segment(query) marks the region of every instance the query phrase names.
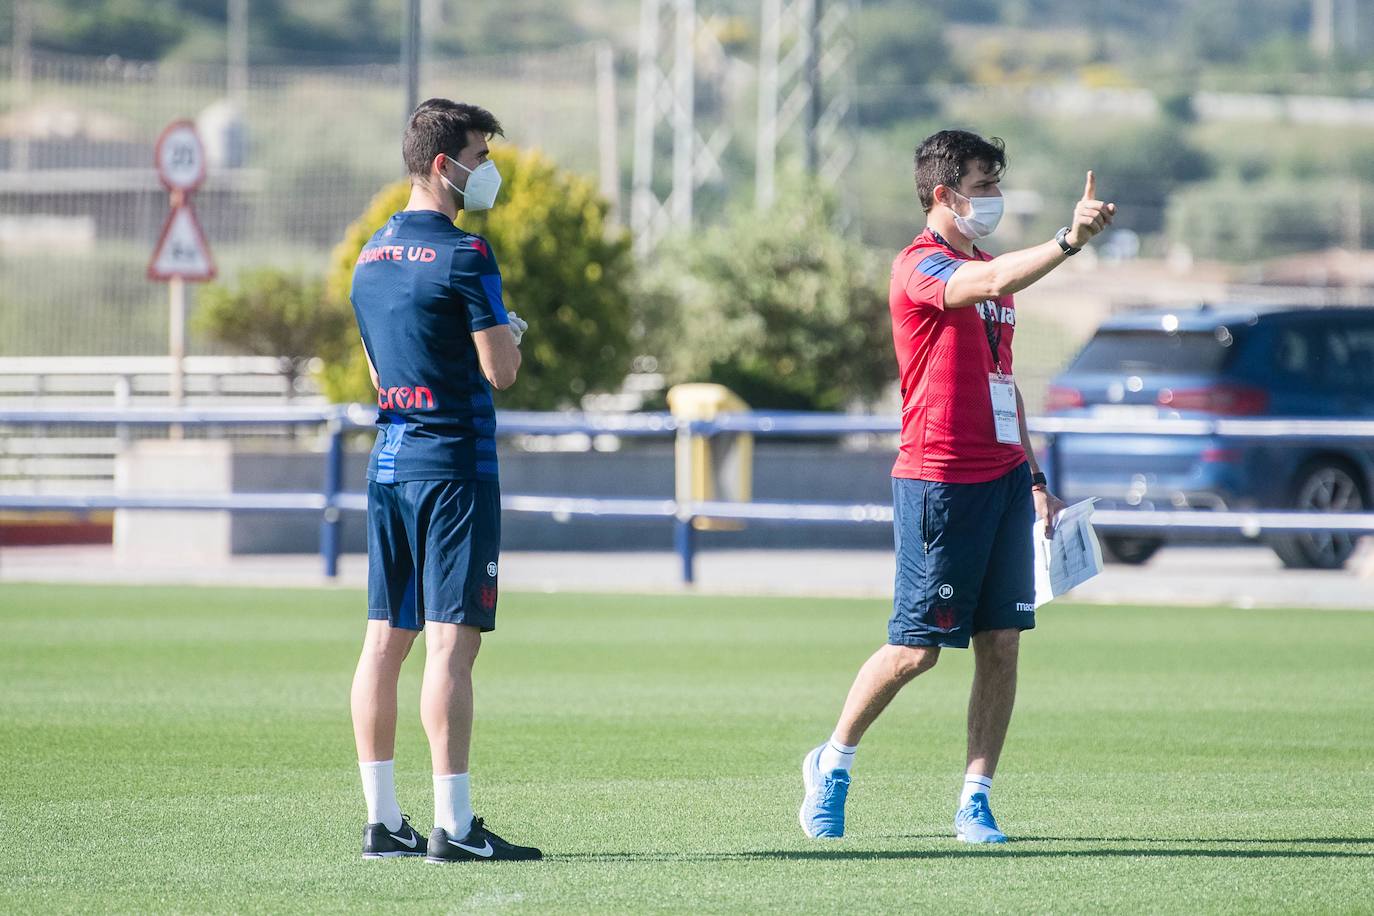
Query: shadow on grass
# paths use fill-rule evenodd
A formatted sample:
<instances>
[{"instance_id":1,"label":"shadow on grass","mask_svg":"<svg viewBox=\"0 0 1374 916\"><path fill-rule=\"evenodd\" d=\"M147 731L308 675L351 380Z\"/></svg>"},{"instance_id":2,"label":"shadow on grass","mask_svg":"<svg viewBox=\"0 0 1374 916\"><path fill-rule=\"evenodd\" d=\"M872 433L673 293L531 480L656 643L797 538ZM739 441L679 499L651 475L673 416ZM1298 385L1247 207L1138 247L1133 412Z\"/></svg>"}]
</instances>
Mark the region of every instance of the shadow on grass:
<instances>
[{"instance_id":1,"label":"shadow on grass","mask_svg":"<svg viewBox=\"0 0 1374 916\"><path fill-rule=\"evenodd\" d=\"M1010 845L1020 846L1031 843L1128 843L1163 844L1180 843L1189 844L1275 845L1374 845L1374 837L1304 837L1282 838L1240 837L1141 837L1119 836L1015 836ZM897 841L908 840L936 841L953 839L950 833L936 834L896 834L876 836L872 839Z\"/></svg>"},{"instance_id":2,"label":"shadow on grass","mask_svg":"<svg viewBox=\"0 0 1374 916\"><path fill-rule=\"evenodd\" d=\"M553 854L549 859L569 861L622 862L719 862L758 860L801 861L832 860L933 860L980 856L999 858L1180 858L1253 859L1374 859L1374 851L1355 851L1344 849L1255 849L1233 848L1238 845L1329 845L1374 844L1374 838L1267 838L1253 839L1229 838L1198 840L1086 837L1031 837L1004 844L973 847L961 844L942 849L872 849L831 847L801 850L751 850L731 852L622 852ZM1148 845L1125 848L1105 847L1082 849L1031 849L1031 844L1044 842L1067 843L1123 843ZM891 839L950 840L948 836L900 836ZM1193 844L1186 846L1168 846L1164 844Z\"/></svg>"}]
</instances>

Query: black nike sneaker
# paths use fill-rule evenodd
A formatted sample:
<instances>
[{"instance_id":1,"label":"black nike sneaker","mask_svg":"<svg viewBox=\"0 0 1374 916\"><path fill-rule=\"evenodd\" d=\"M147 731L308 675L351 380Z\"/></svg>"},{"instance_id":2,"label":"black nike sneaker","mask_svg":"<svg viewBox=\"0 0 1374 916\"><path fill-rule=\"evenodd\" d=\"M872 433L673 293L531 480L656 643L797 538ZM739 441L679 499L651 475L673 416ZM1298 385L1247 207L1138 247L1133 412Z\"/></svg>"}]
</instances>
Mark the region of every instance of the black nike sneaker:
<instances>
[{"instance_id":1,"label":"black nike sneaker","mask_svg":"<svg viewBox=\"0 0 1374 916\"><path fill-rule=\"evenodd\" d=\"M436 827L429 837L426 861L432 863L479 861L528 861L542 859L542 854L539 849L511 844L484 827L482 818L474 818L468 835L459 840L452 839L444 829Z\"/></svg>"},{"instance_id":2,"label":"black nike sneaker","mask_svg":"<svg viewBox=\"0 0 1374 916\"><path fill-rule=\"evenodd\" d=\"M398 831L392 832L382 823L370 823L365 826L363 834L362 858L369 859L425 855L426 851L426 841L411 825L408 816L403 815L403 823Z\"/></svg>"}]
</instances>

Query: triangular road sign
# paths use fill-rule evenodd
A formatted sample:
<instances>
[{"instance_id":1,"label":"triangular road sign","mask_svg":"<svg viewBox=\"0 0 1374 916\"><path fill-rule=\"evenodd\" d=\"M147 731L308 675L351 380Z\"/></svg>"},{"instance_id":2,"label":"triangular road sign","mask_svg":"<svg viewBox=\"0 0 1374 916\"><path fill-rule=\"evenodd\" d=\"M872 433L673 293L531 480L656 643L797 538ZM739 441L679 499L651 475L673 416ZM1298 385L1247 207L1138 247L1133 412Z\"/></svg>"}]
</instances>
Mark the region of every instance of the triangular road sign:
<instances>
[{"instance_id":1,"label":"triangular road sign","mask_svg":"<svg viewBox=\"0 0 1374 916\"><path fill-rule=\"evenodd\" d=\"M216 268L202 230L190 205L186 204L173 208L164 226L160 239L148 268L149 279L164 280L179 278L186 280L209 280L216 276Z\"/></svg>"}]
</instances>

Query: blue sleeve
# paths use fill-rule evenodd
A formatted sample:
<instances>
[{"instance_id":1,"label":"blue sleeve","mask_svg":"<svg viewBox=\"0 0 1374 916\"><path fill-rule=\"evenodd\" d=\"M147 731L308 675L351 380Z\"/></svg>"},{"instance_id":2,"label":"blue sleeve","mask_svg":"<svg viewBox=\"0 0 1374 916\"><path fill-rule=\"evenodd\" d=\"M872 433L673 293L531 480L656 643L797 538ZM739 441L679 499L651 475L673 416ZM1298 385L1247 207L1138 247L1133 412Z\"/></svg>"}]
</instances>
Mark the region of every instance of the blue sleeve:
<instances>
[{"instance_id":1,"label":"blue sleeve","mask_svg":"<svg viewBox=\"0 0 1374 916\"><path fill-rule=\"evenodd\" d=\"M470 330L474 332L509 323L502 295L502 279L494 257L486 241L475 235L462 240L454 250L451 272L451 284L456 300L467 312Z\"/></svg>"},{"instance_id":2,"label":"blue sleeve","mask_svg":"<svg viewBox=\"0 0 1374 916\"><path fill-rule=\"evenodd\" d=\"M904 285L906 293L911 302L918 305L930 305L943 310L945 306L945 288L950 278L966 261L952 257L942 252L937 251L923 256L921 252L915 253L918 258Z\"/></svg>"}]
</instances>

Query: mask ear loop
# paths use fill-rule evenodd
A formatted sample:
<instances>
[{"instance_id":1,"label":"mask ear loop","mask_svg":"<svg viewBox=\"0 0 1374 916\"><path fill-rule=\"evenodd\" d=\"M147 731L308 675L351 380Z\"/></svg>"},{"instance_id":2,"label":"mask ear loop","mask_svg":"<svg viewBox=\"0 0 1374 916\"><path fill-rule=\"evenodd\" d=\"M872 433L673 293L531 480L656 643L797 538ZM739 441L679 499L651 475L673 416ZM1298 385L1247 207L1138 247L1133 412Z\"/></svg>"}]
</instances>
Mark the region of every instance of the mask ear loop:
<instances>
[{"instance_id":1,"label":"mask ear loop","mask_svg":"<svg viewBox=\"0 0 1374 916\"><path fill-rule=\"evenodd\" d=\"M463 190L456 187L446 176L441 169L439 175L441 181L449 187L453 192L462 196L465 200L466 196ZM462 168L470 174L472 174L472 170L466 169L457 159L446 154L446 161L451 162L460 168Z\"/></svg>"},{"instance_id":2,"label":"mask ear loop","mask_svg":"<svg viewBox=\"0 0 1374 916\"><path fill-rule=\"evenodd\" d=\"M950 194L969 202L970 216L973 216L973 206L971 200L947 185L940 185L945 188ZM954 212L956 216L963 218L969 218L962 215L955 207L950 204L943 204L949 209Z\"/></svg>"}]
</instances>

